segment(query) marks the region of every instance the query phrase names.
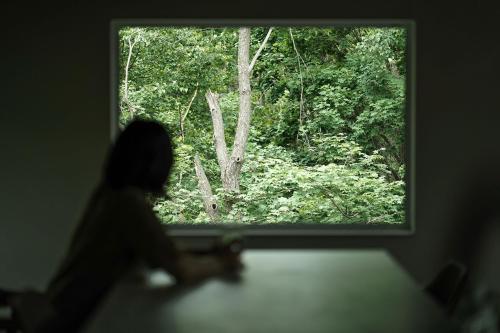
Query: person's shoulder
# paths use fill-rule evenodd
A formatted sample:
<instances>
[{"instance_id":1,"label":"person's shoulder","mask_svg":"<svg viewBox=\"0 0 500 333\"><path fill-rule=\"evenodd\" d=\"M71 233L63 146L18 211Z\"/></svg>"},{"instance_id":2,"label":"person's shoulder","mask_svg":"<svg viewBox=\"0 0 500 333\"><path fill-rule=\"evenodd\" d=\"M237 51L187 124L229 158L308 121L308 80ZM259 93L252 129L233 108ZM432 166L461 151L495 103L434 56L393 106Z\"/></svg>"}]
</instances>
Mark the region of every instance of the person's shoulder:
<instances>
[{"instance_id":1,"label":"person's shoulder","mask_svg":"<svg viewBox=\"0 0 500 333\"><path fill-rule=\"evenodd\" d=\"M137 201L144 202L145 200L145 193L141 189L134 187L125 187L125 188L114 190L116 196L125 200Z\"/></svg>"},{"instance_id":2,"label":"person's shoulder","mask_svg":"<svg viewBox=\"0 0 500 333\"><path fill-rule=\"evenodd\" d=\"M146 199L145 194L141 189L133 187L128 187L117 189L111 188L110 186L104 185L101 189L103 196L107 198L113 205L117 205L125 209L130 208L132 209L137 208L143 208L147 207L147 203Z\"/></svg>"},{"instance_id":3,"label":"person's shoulder","mask_svg":"<svg viewBox=\"0 0 500 333\"><path fill-rule=\"evenodd\" d=\"M157 221L151 206L146 199L146 194L140 189L132 187L126 187L128 188L114 189L109 188L109 193L108 194L113 204L111 205L113 210L118 216L120 225L123 226L127 225L132 226L136 230L138 223L141 227L145 227L148 223L148 221Z\"/></svg>"}]
</instances>

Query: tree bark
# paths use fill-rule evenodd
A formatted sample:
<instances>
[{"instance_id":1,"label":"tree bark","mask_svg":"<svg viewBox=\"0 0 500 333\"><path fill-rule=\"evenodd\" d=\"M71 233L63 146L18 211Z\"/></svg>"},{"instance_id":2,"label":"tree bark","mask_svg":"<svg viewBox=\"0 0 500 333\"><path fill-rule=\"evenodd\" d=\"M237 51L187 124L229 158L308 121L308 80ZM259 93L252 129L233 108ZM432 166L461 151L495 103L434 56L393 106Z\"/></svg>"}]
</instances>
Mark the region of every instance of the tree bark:
<instances>
[{"instance_id":1,"label":"tree bark","mask_svg":"<svg viewBox=\"0 0 500 333\"><path fill-rule=\"evenodd\" d=\"M241 168L244 160L244 153L247 145L250 127L251 115L251 98L250 75L249 57L250 43L250 28L245 27L239 29L238 55L239 112L238 120L233 147L230 156L229 155L224 135L224 126L222 114L218 100L218 95L208 90L205 96L210 109L213 127L214 144L220 169L220 175L223 188L227 194L225 201L227 212L231 211L234 200L234 194L239 193ZM203 170L198 155L195 158L195 167L200 190L202 192L205 209L213 221L219 220L219 215L218 206L212 194L209 182ZM266 39L266 41L269 36L270 30ZM256 53L255 61L258 56Z\"/></svg>"},{"instance_id":2,"label":"tree bark","mask_svg":"<svg viewBox=\"0 0 500 333\"><path fill-rule=\"evenodd\" d=\"M224 173L226 168L228 157L227 146L225 140L224 130L224 126L222 114L218 100L218 96L214 93L209 90L205 96L209 106L210 110L213 128L213 135L215 148L219 166L221 171L221 179L225 178L224 177Z\"/></svg>"},{"instance_id":3,"label":"tree bark","mask_svg":"<svg viewBox=\"0 0 500 333\"><path fill-rule=\"evenodd\" d=\"M226 168L225 176L223 182L225 189L235 192L239 192L239 185L241 169L244 159L244 154L248 140L251 117L251 90L250 83L249 60L250 32L250 28L244 27L239 29L238 66L239 100L239 113L238 120L232 152Z\"/></svg>"},{"instance_id":4,"label":"tree bark","mask_svg":"<svg viewBox=\"0 0 500 333\"><path fill-rule=\"evenodd\" d=\"M218 222L219 218L219 208L215 198L213 195L211 187L208 179L205 173L199 157L197 154L194 159L195 169L198 181L198 186L201 193L205 209L210 218L213 222Z\"/></svg>"}]
</instances>

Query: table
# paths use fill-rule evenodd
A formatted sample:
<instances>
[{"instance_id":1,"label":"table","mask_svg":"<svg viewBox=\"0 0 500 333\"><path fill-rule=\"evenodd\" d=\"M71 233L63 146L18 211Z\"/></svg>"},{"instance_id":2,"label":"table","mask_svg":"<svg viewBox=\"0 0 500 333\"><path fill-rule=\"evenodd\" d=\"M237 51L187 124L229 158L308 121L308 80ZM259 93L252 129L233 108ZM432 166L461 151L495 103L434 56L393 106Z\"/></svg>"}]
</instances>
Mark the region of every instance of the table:
<instances>
[{"instance_id":1,"label":"table","mask_svg":"<svg viewBox=\"0 0 500 333\"><path fill-rule=\"evenodd\" d=\"M243 261L246 267L238 282L219 278L210 279L195 287L175 287L165 276L152 275L145 283L140 284L129 279L122 282L114 289L86 328L86 333L117 332L224 333L286 332L291 333L337 332L344 333L413 333L452 332L451 326L441 310L384 250L248 250L243 255Z\"/></svg>"}]
</instances>

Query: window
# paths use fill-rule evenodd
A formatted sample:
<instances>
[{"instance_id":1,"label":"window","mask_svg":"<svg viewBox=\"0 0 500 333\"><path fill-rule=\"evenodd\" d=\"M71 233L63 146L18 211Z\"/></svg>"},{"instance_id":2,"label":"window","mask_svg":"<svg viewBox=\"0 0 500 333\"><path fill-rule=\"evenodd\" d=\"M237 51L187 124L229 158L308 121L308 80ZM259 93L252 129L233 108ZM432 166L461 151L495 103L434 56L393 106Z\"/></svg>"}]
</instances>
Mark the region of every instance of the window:
<instances>
[{"instance_id":1,"label":"window","mask_svg":"<svg viewBox=\"0 0 500 333\"><path fill-rule=\"evenodd\" d=\"M161 220L179 230L201 232L224 226L240 226L252 234L306 234L384 232L407 232L413 230L413 126L414 121L413 26L410 22L292 22L118 21L113 24L113 83L112 130L116 131L135 117L161 122L169 131L175 144L176 163L169 183L170 199L160 198L154 202L154 207Z\"/></svg>"}]
</instances>

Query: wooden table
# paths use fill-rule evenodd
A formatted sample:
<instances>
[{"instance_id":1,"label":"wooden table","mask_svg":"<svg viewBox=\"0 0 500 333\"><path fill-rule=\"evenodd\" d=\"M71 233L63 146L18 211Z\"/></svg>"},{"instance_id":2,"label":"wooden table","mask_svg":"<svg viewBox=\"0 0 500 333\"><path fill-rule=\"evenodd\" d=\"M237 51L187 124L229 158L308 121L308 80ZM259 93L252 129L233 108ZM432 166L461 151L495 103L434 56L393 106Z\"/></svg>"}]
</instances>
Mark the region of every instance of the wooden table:
<instances>
[{"instance_id":1,"label":"wooden table","mask_svg":"<svg viewBox=\"0 0 500 333\"><path fill-rule=\"evenodd\" d=\"M85 331L89 333L114 332L225 333L255 332L290 333L338 332L343 333L401 333L452 332L450 325L441 310L401 268L385 251L379 250L249 250L242 255L246 268L242 273L240 281L229 281L221 279L211 279L194 288L175 287L165 278L154 274L146 284L125 280L114 289Z\"/></svg>"}]
</instances>

